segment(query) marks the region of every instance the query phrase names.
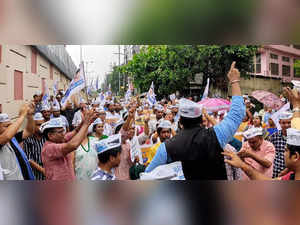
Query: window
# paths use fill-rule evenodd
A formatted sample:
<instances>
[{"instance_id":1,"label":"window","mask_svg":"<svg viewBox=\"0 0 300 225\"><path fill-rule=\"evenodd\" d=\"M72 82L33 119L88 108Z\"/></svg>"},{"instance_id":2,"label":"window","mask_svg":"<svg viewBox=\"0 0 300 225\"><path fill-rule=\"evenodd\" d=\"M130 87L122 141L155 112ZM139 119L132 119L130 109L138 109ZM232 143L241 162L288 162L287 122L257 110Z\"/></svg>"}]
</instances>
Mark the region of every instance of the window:
<instances>
[{"instance_id":1,"label":"window","mask_svg":"<svg viewBox=\"0 0 300 225\"><path fill-rule=\"evenodd\" d=\"M14 73L14 100L23 100L23 73L19 71L15 70Z\"/></svg>"},{"instance_id":2,"label":"window","mask_svg":"<svg viewBox=\"0 0 300 225\"><path fill-rule=\"evenodd\" d=\"M271 75L279 75L279 64L274 63L270 63L270 67Z\"/></svg>"},{"instance_id":3,"label":"window","mask_svg":"<svg viewBox=\"0 0 300 225\"><path fill-rule=\"evenodd\" d=\"M259 54L256 54L256 67L255 70L256 68L256 73L261 73L261 54L257 53Z\"/></svg>"},{"instance_id":4,"label":"window","mask_svg":"<svg viewBox=\"0 0 300 225\"><path fill-rule=\"evenodd\" d=\"M290 76L290 68L291 70L290 66L286 65L282 65L282 75L285 76Z\"/></svg>"},{"instance_id":5,"label":"window","mask_svg":"<svg viewBox=\"0 0 300 225\"><path fill-rule=\"evenodd\" d=\"M31 61L31 71L33 74L37 74L37 52L34 50L32 50Z\"/></svg>"},{"instance_id":6,"label":"window","mask_svg":"<svg viewBox=\"0 0 300 225\"><path fill-rule=\"evenodd\" d=\"M270 57L272 59L278 60L278 55L272 54L271 52Z\"/></svg>"},{"instance_id":7,"label":"window","mask_svg":"<svg viewBox=\"0 0 300 225\"><path fill-rule=\"evenodd\" d=\"M285 62L290 62L290 58L285 56L282 56L282 61Z\"/></svg>"}]
</instances>

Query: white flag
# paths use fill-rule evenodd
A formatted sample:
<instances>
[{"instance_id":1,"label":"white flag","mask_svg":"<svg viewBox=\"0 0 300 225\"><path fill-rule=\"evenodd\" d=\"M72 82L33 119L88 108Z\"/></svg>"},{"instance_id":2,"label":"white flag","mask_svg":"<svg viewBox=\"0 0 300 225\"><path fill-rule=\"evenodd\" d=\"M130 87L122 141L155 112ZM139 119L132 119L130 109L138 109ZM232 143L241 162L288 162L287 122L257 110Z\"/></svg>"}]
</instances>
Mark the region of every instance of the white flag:
<instances>
[{"instance_id":1,"label":"white flag","mask_svg":"<svg viewBox=\"0 0 300 225\"><path fill-rule=\"evenodd\" d=\"M80 65L80 70L79 70L70 84L66 92L64 97L62 98L61 105L62 107L66 107L65 106L67 102L71 97L73 95L79 92L85 87L84 70L83 61Z\"/></svg>"},{"instance_id":2,"label":"white flag","mask_svg":"<svg viewBox=\"0 0 300 225\"><path fill-rule=\"evenodd\" d=\"M203 100L208 97L209 87L209 81L210 81L208 77L207 81L207 85L206 86L201 100Z\"/></svg>"}]
</instances>

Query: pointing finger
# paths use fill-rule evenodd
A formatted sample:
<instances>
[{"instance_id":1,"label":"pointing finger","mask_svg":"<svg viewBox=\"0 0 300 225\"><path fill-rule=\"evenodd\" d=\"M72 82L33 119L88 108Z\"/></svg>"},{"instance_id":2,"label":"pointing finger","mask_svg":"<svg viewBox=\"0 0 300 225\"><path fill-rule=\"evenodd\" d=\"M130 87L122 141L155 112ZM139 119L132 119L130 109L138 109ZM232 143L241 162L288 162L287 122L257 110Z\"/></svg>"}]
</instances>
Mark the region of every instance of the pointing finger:
<instances>
[{"instance_id":1,"label":"pointing finger","mask_svg":"<svg viewBox=\"0 0 300 225\"><path fill-rule=\"evenodd\" d=\"M233 71L234 67L235 69L236 62L234 60L231 65L230 71Z\"/></svg>"}]
</instances>

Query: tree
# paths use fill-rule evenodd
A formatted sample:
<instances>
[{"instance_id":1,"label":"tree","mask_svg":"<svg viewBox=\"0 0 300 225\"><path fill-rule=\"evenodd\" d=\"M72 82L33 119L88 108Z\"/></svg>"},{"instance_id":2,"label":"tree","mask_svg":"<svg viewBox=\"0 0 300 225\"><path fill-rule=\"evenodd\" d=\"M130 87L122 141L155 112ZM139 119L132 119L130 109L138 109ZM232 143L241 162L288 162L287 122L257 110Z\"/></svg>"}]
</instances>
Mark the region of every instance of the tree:
<instances>
[{"instance_id":1,"label":"tree","mask_svg":"<svg viewBox=\"0 0 300 225\"><path fill-rule=\"evenodd\" d=\"M242 75L246 75L248 71L253 71L253 58L259 46L239 45L235 46L227 45L222 46L216 45L152 45L141 48L140 54L134 55L133 59L127 64L118 68L115 70L133 77L135 86L139 88L143 92L147 92L153 80L155 87L155 93L161 98L177 91L181 92L189 86L190 81L194 79L195 74L199 73L203 73L203 83L202 88L204 89L207 78L211 78L211 83L218 88L224 89L224 92L227 92L227 79L226 75L232 61L237 61L237 66L240 70Z\"/></svg>"}]
</instances>

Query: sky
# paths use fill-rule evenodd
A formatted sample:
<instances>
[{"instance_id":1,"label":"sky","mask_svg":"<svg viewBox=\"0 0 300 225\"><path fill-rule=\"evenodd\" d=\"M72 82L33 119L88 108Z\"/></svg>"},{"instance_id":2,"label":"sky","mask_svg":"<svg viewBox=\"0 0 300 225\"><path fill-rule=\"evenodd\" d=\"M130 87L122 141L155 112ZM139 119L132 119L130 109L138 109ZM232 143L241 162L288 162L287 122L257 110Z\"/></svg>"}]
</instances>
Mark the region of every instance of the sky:
<instances>
[{"instance_id":1,"label":"sky","mask_svg":"<svg viewBox=\"0 0 300 225\"><path fill-rule=\"evenodd\" d=\"M118 53L118 45L83 45L82 48L83 56L83 60L89 64L85 67L87 78L87 83L89 84L91 79L96 78L98 75L100 83L104 82L105 74L112 70L110 64L114 63L118 64L118 55L114 53ZM72 58L77 67L80 63L80 45L66 45L66 49ZM121 64L122 62L122 56L121 54Z\"/></svg>"}]
</instances>

